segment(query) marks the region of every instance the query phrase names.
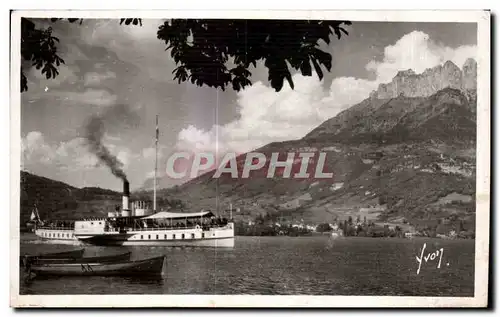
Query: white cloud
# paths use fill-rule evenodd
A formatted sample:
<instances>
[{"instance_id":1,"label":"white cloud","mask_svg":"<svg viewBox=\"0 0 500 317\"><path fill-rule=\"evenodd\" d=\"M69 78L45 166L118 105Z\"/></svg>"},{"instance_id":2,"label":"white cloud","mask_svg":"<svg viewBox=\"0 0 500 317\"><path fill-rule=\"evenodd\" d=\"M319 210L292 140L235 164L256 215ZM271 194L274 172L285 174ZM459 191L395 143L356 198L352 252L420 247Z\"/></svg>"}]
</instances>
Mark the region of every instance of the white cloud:
<instances>
[{"instance_id":1,"label":"white cloud","mask_svg":"<svg viewBox=\"0 0 500 317\"><path fill-rule=\"evenodd\" d=\"M86 139L82 138L75 138L71 140L66 142L62 142L57 146L55 146L56 159L59 161L59 165L66 166L70 170L82 168L85 169L91 169L99 167L99 161L96 156L89 151Z\"/></svg>"},{"instance_id":2,"label":"white cloud","mask_svg":"<svg viewBox=\"0 0 500 317\"><path fill-rule=\"evenodd\" d=\"M215 152L220 144L217 144L217 126L214 126L211 131L207 132L197 128L193 125L189 125L188 127L180 131L178 138L178 148L185 150L190 150L194 152L210 151Z\"/></svg>"},{"instance_id":3,"label":"white cloud","mask_svg":"<svg viewBox=\"0 0 500 317\"><path fill-rule=\"evenodd\" d=\"M391 81L398 71L403 70L411 69L418 73L424 72L426 68L431 68L450 60L461 68L466 59L471 57L476 58L477 46L461 46L457 48L452 48L440 45L431 40L426 33L419 31L414 31L405 35L394 44L385 48L383 62L372 61L366 65L366 70L374 71L377 76L378 83L385 83Z\"/></svg>"},{"instance_id":4,"label":"white cloud","mask_svg":"<svg viewBox=\"0 0 500 317\"><path fill-rule=\"evenodd\" d=\"M134 158L144 160L148 163L145 164L149 164L149 162L153 162L155 158L155 154L157 155L159 161L161 161L161 159L165 157L164 152L171 151L168 147L160 145L158 145L158 150L156 154L156 150L154 146L152 146L143 148L140 153L138 153Z\"/></svg>"},{"instance_id":5,"label":"white cloud","mask_svg":"<svg viewBox=\"0 0 500 317\"><path fill-rule=\"evenodd\" d=\"M108 79L112 79L116 78L116 74L114 72L108 71L105 73L89 72L85 74L84 82L85 86L92 86L101 84L101 82Z\"/></svg>"},{"instance_id":6,"label":"white cloud","mask_svg":"<svg viewBox=\"0 0 500 317\"><path fill-rule=\"evenodd\" d=\"M171 80L172 76L165 76L165 74L171 74L175 67L175 63L172 59L168 58L169 52L164 51L166 47L165 43L157 38L158 27L163 24L163 20L151 19L146 19L142 20L142 26L126 25L120 25L118 18L109 20L98 20L91 26L80 32L83 41L91 45L100 46L104 46L115 52L120 60L133 64L141 68L141 73L145 73L149 80L153 78L157 80Z\"/></svg>"},{"instance_id":7,"label":"white cloud","mask_svg":"<svg viewBox=\"0 0 500 317\"><path fill-rule=\"evenodd\" d=\"M58 68L59 74L54 78L47 79L45 74L42 74L41 69L36 69L36 67L32 67L28 70L25 70L28 81L28 92L32 95L39 93L43 93L45 87L51 88L60 86L64 83L70 84L70 85L74 84L78 81L78 77L75 73L79 70L77 66L65 64L61 64Z\"/></svg>"},{"instance_id":8,"label":"white cloud","mask_svg":"<svg viewBox=\"0 0 500 317\"><path fill-rule=\"evenodd\" d=\"M27 134L27 136L21 140L22 156L21 155L22 165L25 166L32 161L37 161L41 163L46 164L50 162L54 158L54 154L53 150L45 141L45 139L42 133L38 131L32 131Z\"/></svg>"},{"instance_id":9,"label":"white cloud","mask_svg":"<svg viewBox=\"0 0 500 317\"><path fill-rule=\"evenodd\" d=\"M83 92L72 92L58 91L54 91L54 96L60 99L74 104L82 105L86 105L109 106L115 104L117 99L117 96L108 92L107 90L97 89L88 89Z\"/></svg>"},{"instance_id":10,"label":"white cloud","mask_svg":"<svg viewBox=\"0 0 500 317\"><path fill-rule=\"evenodd\" d=\"M142 150L142 154L143 158L148 159L154 158L155 156L155 148L153 147L147 147L149 148L145 148Z\"/></svg>"},{"instance_id":11,"label":"white cloud","mask_svg":"<svg viewBox=\"0 0 500 317\"><path fill-rule=\"evenodd\" d=\"M89 151L88 144L84 138L75 138L68 141L57 144L51 144L46 141L42 133L38 131L31 131L21 140L22 148L22 162L23 168L38 167L45 165L55 165L61 168L69 170L92 169L102 166L96 156ZM126 169L129 165L133 156L127 148L114 145L105 140L105 144L110 150L124 165Z\"/></svg>"},{"instance_id":12,"label":"white cloud","mask_svg":"<svg viewBox=\"0 0 500 317\"><path fill-rule=\"evenodd\" d=\"M124 167L127 167L130 163L130 157L131 155L129 151L125 149L121 149L123 150L119 150L117 155L117 159L122 163Z\"/></svg>"},{"instance_id":13,"label":"white cloud","mask_svg":"<svg viewBox=\"0 0 500 317\"><path fill-rule=\"evenodd\" d=\"M300 138L329 118L333 117L343 110L363 100L382 83L390 82L399 70L413 69L417 73L451 60L461 68L467 58L476 56L476 46L463 46L456 48L447 47L432 41L427 34L416 30L404 36L392 45L385 48L383 61L370 61L365 67L376 74L376 80L348 77L335 78L328 90L324 91L322 84L316 76L307 77L299 75L293 76L295 91L286 84L279 94L259 81L239 93L237 102L240 110L240 118L223 126L213 126L208 132L191 125L182 130L178 136L177 149L195 152L219 150L219 157L228 151L246 152L274 141L290 140Z\"/></svg>"}]
</instances>

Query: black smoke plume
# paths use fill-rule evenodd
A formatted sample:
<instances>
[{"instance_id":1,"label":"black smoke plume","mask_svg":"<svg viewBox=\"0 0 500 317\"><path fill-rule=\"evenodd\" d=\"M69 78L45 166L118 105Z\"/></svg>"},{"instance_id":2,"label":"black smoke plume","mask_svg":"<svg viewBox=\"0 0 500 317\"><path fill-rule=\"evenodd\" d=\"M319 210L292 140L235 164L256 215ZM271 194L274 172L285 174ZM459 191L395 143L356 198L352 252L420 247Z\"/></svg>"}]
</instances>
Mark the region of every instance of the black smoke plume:
<instances>
[{"instance_id":1,"label":"black smoke plume","mask_svg":"<svg viewBox=\"0 0 500 317\"><path fill-rule=\"evenodd\" d=\"M89 145L90 151L96 155L100 161L110 168L111 172L117 177L123 180L123 181L127 181L127 177L123 170L123 163L120 162L117 157L115 157L103 143L104 132L105 132L103 119L94 115L90 119L86 127L86 138Z\"/></svg>"}]
</instances>

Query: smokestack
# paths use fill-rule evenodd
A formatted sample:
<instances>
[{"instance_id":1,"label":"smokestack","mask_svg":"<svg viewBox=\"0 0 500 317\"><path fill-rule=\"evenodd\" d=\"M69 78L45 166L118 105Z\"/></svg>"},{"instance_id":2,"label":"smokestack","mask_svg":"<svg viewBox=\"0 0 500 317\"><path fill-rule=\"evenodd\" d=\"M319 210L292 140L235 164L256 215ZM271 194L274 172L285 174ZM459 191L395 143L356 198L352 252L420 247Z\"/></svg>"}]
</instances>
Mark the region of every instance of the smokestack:
<instances>
[{"instance_id":1,"label":"smokestack","mask_svg":"<svg viewBox=\"0 0 500 317\"><path fill-rule=\"evenodd\" d=\"M123 184L123 188L122 205L123 205L122 208L124 210L129 210L129 199L130 195L129 186L129 182L126 180L124 180Z\"/></svg>"}]
</instances>

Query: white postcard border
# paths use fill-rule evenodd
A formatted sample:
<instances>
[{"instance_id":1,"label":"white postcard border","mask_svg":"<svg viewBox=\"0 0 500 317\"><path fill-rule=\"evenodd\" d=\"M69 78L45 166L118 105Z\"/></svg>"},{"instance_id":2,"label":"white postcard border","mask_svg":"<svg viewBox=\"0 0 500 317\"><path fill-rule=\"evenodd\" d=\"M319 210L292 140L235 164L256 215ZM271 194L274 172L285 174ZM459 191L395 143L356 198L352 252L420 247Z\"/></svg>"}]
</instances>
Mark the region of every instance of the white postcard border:
<instances>
[{"instance_id":1,"label":"white postcard border","mask_svg":"<svg viewBox=\"0 0 500 317\"><path fill-rule=\"evenodd\" d=\"M39 10L37 11L14 11L11 16L11 56L10 157L10 306L15 307L482 307L486 306L488 294L488 275L490 220L490 80L491 73L490 56L490 12L477 10L473 11L430 10L380 11L370 10L348 11L286 11L282 10L270 11L234 11L158 10L152 11L132 10L103 10L95 11L83 10L51 11ZM20 20L20 16L41 17L122 18L129 17L156 18L241 18L264 19L329 19L359 21L442 22L470 22L478 24L478 52L477 57L478 67L477 78L478 84L477 105L476 208L475 273L475 297L421 297L389 296L342 296L222 295L19 295L19 261L20 225L19 221L20 195L20 156L21 152L20 119Z\"/></svg>"}]
</instances>

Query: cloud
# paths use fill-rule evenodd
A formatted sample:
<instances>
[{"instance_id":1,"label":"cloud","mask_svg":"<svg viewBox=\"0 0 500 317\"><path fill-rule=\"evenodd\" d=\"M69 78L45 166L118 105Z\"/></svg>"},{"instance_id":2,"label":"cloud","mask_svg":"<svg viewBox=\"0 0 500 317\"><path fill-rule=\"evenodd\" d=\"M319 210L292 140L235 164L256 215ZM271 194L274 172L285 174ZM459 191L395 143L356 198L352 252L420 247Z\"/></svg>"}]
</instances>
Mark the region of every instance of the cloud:
<instances>
[{"instance_id":1,"label":"cloud","mask_svg":"<svg viewBox=\"0 0 500 317\"><path fill-rule=\"evenodd\" d=\"M87 144L85 138L75 138L66 142L62 142L58 145L54 147L55 157L59 162L59 166L64 166L71 170L81 168L86 169L95 168L99 166L99 162L97 158L93 154L88 151Z\"/></svg>"},{"instance_id":2,"label":"cloud","mask_svg":"<svg viewBox=\"0 0 500 317\"><path fill-rule=\"evenodd\" d=\"M85 138L77 137L65 142L61 142L57 144L50 144L40 131L31 131L21 140L22 150L22 167L31 169L42 168L45 166L55 165L62 169L73 171L77 171L83 169L94 169L100 167L99 161L94 154L90 153L87 142ZM128 148L109 143L112 138L105 136L105 142L112 152L124 164L125 168L128 167L133 156Z\"/></svg>"},{"instance_id":3,"label":"cloud","mask_svg":"<svg viewBox=\"0 0 500 317\"><path fill-rule=\"evenodd\" d=\"M158 27L163 24L163 20L151 19L142 19L142 26L126 25L120 25L119 19L114 19L110 20L98 20L80 34L82 41L92 46L104 46L116 53L119 59L128 63L134 64L141 69L140 75L149 79L153 78L162 81L170 81L173 76L165 76L165 74L171 74L175 67L175 63L169 56L169 52L165 52L166 44L157 38Z\"/></svg>"},{"instance_id":4,"label":"cloud","mask_svg":"<svg viewBox=\"0 0 500 317\"><path fill-rule=\"evenodd\" d=\"M55 31L54 35L62 40L62 44L58 44L58 54L64 59L65 63L61 64L57 67L58 75L54 78L47 79L45 74L42 73L41 70L31 65L31 62L26 61L22 61L23 65L23 69L28 80L28 91L31 96L36 96L39 91L44 91L45 87L52 88L56 88L65 85L74 85L80 81L80 78L78 74L81 70L77 62L83 60L90 60L81 50L78 45L72 44L69 38L63 33Z\"/></svg>"},{"instance_id":5,"label":"cloud","mask_svg":"<svg viewBox=\"0 0 500 317\"><path fill-rule=\"evenodd\" d=\"M117 159L122 163L124 167L127 167L130 163L130 161L131 155L129 151L125 149L121 149L123 150L119 150L117 154Z\"/></svg>"},{"instance_id":6,"label":"cloud","mask_svg":"<svg viewBox=\"0 0 500 317\"><path fill-rule=\"evenodd\" d=\"M147 147L149 148L145 148L142 150L142 154L143 158L147 159L154 158L155 156L155 148L151 147Z\"/></svg>"},{"instance_id":7,"label":"cloud","mask_svg":"<svg viewBox=\"0 0 500 317\"><path fill-rule=\"evenodd\" d=\"M57 69L59 74L54 78L47 79L45 74L41 74L41 69L36 69L36 67L31 67L27 70L25 74L28 80L28 91L36 90L36 86L40 89L47 87L58 87L66 83L71 85L75 84L78 80L78 76L76 74L79 70L77 66L65 64L61 64Z\"/></svg>"},{"instance_id":8,"label":"cloud","mask_svg":"<svg viewBox=\"0 0 500 317\"><path fill-rule=\"evenodd\" d=\"M191 125L180 131L178 135L177 149L195 152L208 151L218 151L220 156L229 151L240 153L252 150L271 142L299 139L323 122L349 107L364 100L379 84L391 81L399 70L413 69L417 73L451 60L461 67L467 58L476 56L477 46L461 46L457 48L450 48L432 41L426 33L415 31L405 35L392 45L386 47L382 61L371 60L366 66L367 71L375 72L376 80L350 77L339 77L334 79L330 87L325 91L317 75L306 77L299 74L293 76L295 91L286 84L279 94L261 82L257 82L238 93L237 105L239 109L239 118L223 126L215 125L209 130L203 130Z\"/></svg>"},{"instance_id":9,"label":"cloud","mask_svg":"<svg viewBox=\"0 0 500 317\"><path fill-rule=\"evenodd\" d=\"M148 147L142 149L142 158L147 160L151 160L155 158L155 151L156 151L155 147ZM158 151L157 155L159 160L160 158L164 157L164 156L163 152L167 150L168 150L168 148L164 146L159 145L158 147Z\"/></svg>"},{"instance_id":10,"label":"cloud","mask_svg":"<svg viewBox=\"0 0 500 317\"><path fill-rule=\"evenodd\" d=\"M27 136L21 140L21 148L22 150L21 163L24 167L29 164L26 164L32 161L36 161L45 164L50 163L54 155L53 149L45 142L45 139L42 133L38 131L32 131L27 134Z\"/></svg>"},{"instance_id":11,"label":"cloud","mask_svg":"<svg viewBox=\"0 0 500 317\"><path fill-rule=\"evenodd\" d=\"M108 79L112 79L116 78L116 74L114 72L108 71L105 73L89 72L85 74L84 81L84 85L87 86L93 86L101 84L101 82L106 80Z\"/></svg>"},{"instance_id":12,"label":"cloud","mask_svg":"<svg viewBox=\"0 0 500 317\"><path fill-rule=\"evenodd\" d=\"M383 61L372 61L365 66L367 70L375 72L378 83L385 83L391 81L399 70L404 70L411 69L418 73L423 73L427 68L431 68L450 60L461 68L467 58L476 58L477 47L473 45L462 46L453 48L441 45L432 41L426 33L419 31L413 31L399 39L394 45L387 46L384 51L384 57Z\"/></svg>"},{"instance_id":13,"label":"cloud","mask_svg":"<svg viewBox=\"0 0 500 317\"><path fill-rule=\"evenodd\" d=\"M83 92L61 91L53 91L51 94L58 99L64 101L69 102L73 104L84 105L109 106L115 104L117 100L117 96L114 94L112 94L106 90L100 89L88 89Z\"/></svg>"}]
</instances>

